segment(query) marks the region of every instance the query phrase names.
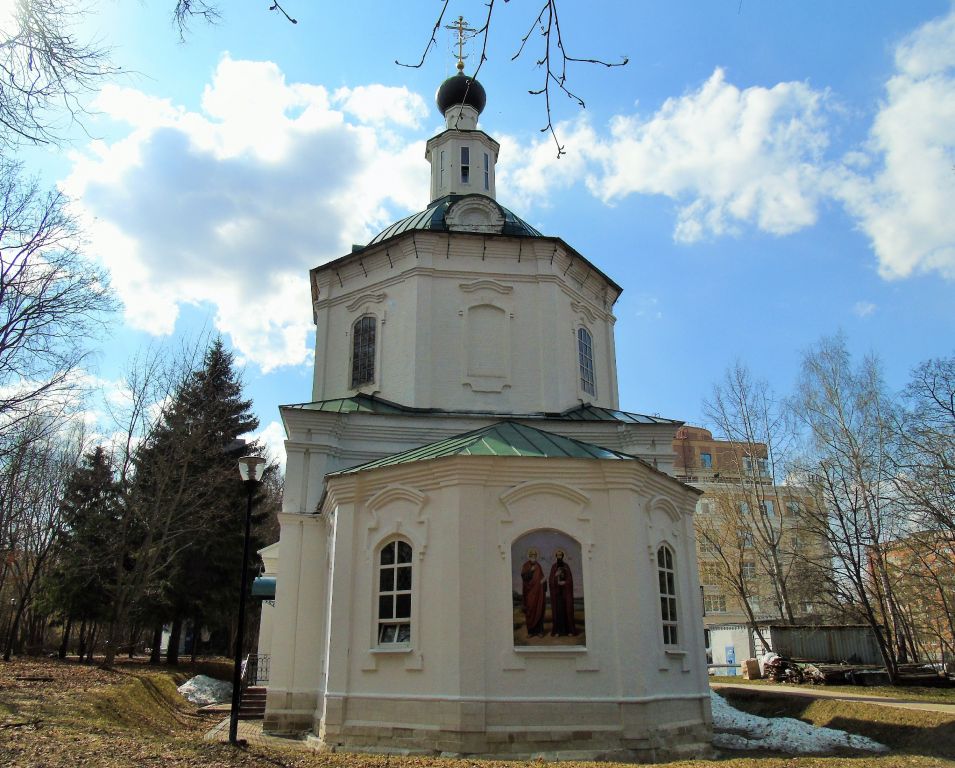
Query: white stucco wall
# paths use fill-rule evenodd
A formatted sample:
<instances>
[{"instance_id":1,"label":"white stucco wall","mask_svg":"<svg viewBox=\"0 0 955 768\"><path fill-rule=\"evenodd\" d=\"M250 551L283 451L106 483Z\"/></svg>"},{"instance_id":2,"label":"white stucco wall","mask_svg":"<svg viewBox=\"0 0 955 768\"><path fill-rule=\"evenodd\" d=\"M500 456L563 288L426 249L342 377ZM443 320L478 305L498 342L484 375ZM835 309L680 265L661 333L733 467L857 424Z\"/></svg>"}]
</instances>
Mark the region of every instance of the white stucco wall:
<instances>
[{"instance_id":1,"label":"white stucco wall","mask_svg":"<svg viewBox=\"0 0 955 768\"><path fill-rule=\"evenodd\" d=\"M488 745L477 736L505 726L518 732L547 725L553 732L592 731L620 744L649 744L677 721L688 727L708 728L707 682L692 525L695 493L633 461L459 457L331 478L322 516L303 524L300 515L282 515L281 621L302 621L303 605L316 617L305 632L300 625L288 664L273 663L275 682L270 688L267 727L281 728L283 721L304 723L304 711L314 701L316 732L331 744L374 746L376 737L361 730L375 719L410 730L446 721L457 742ZM560 530L576 539L582 547L587 648L514 648L510 544L526 532L543 528ZM414 547L413 640L407 648L380 649L376 643L376 553L382 543L398 535ZM665 542L676 554L681 642L675 647L663 647L654 553ZM462 715L460 706L481 701L482 714ZM285 554L300 561L284 575ZM295 576L307 563L309 579ZM323 645L324 626L334 628Z\"/></svg>"},{"instance_id":2,"label":"white stucco wall","mask_svg":"<svg viewBox=\"0 0 955 768\"><path fill-rule=\"evenodd\" d=\"M427 141L425 156L431 166L431 201L447 195L454 194L461 195L474 193L485 194L492 198L496 196L495 167L499 151L498 143L482 131L450 128ZM468 147L470 159L468 181L463 183L461 176L461 147ZM484 154L488 154L488 186L485 188L484 165ZM444 172L442 180L441 165L441 155L444 151Z\"/></svg>"},{"instance_id":3,"label":"white stucco wall","mask_svg":"<svg viewBox=\"0 0 955 768\"><path fill-rule=\"evenodd\" d=\"M257 645L257 654L261 656L267 656L271 654L271 647L274 622L274 600L262 600ZM279 543L277 542L257 551L263 562L263 569L262 576L271 577L277 577L279 556Z\"/></svg>"},{"instance_id":4,"label":"white stucco wall","mask_svg":"<svg viewBox=\"0 0 955 768\"><path fill-rule=\"evenodd\" d=\"M316 329L316 359L313 400L347 397L361 391L413 407L520 413L562 411L586 401L609 408L618 408L612 306L619 292L598 273L556 239L451 233L416 232L342 262L312 272ZM357 389L351 387L352 326L363 315L375 316L378 326L375 382ZM596 396L580 389L576 332L583 325L593 337Z\"/></svg>"}]
</instances>

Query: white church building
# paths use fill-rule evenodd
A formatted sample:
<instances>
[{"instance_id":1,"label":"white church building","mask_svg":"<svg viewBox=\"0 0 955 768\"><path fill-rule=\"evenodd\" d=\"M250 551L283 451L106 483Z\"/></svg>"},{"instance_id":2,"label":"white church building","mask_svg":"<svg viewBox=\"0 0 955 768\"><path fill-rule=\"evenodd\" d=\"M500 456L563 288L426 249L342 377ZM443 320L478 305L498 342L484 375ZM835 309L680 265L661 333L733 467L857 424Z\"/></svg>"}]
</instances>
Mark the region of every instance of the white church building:
<instances>
[{"instance_id":1,"label":"white church building","mask_svg":"<svg viewBox=\"0 0 955 768\"><path fill-rule=\"evenodd\" d=\"M267 549L277 588L268 628L271 662L264 729L274 733L308 732L322 748L364 751L658 760L705 753L710 747L711 720L692 515L698 492L672 477L672 439L679 422L619 410L612 309L622 289L561 238L542 234L496 201L495 174L499 144L476 126L486 98L482 85L459 72L441 85L436 98L447 128L426 143L431 170L431 201L425 210L394 223L365 246L310 271L316 342L312 402L282 407L288 457L279 543Z\"/></svg>"}]
</instances>

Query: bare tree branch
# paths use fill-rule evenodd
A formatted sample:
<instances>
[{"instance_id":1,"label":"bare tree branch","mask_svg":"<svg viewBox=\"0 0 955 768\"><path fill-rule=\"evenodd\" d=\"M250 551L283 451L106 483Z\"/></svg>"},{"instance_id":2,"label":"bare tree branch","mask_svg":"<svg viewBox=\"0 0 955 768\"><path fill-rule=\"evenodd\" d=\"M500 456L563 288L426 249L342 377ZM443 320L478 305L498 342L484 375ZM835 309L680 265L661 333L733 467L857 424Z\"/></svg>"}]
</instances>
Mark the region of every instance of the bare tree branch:
<instances>
[{"instance_id":1,"label":"bare tree branch","mask_svg":"<svg viewBox=\"0 0 955 768\"><path fill-rule=\"evenodd\" d=\"M209 0L176 0L172 15L173 23L177 29L181 40L185 40L189 30L190 22L195 19L208 24L217 24L222 18L222 13L220 9L220 3ZM271 11L278 11L290 24L298 24L297 19L292 17L278 1L274 0L267 9Z\"/></svg>"},{"instance_id":2,"label":"bare tree branch","mask_svg":"<svg viewBox=\"0 0 955 768\"><path fill-rule=\"evenodd\" d=\"M23 179L20 164L0 160L0 454L3 449L3 436L42 410L61 411L76 400L80 385L77 373L88 352L88 344L104 326L107 315L116 307L105 273L82 258L75 224L65 210L66 200L60 192L41 193L35 181Z\"/></svg>"},{"instance_id":3,"label":"bare tree branch","mask_svg":"<svg viewBox=\"0 0 955 768\"><path fill-rule=\"evenodd\" d=\"M76 122L85 111L84 97L95 89L102 78L118 72L108 61L109 51L96 43L78 40L74 29L84 14L61 0L16 0L11 18L0 22L10 25L0 32L0 149L10 149L22 143L33 144L59 143L67 124Z\"/></svg>"},{"instance_id":4,"label":"bare tree branch","mask_svg":"<svg viewBox=\"0 0 955 768\"><path fill-rule=\"evenodd\" d=\"M273 2L273 4L269 8L270 11L274 11L278 10L291 24L298 24L297 20L289 15L281 5L277 2Z\"/></svg>"},{"instance_id":5,"label":"bare tree branch","mask_svg":"<svg viewBox=\"0 0 955 768\"><path fill-rule=\"evenodd\" d=\"M559 0L545 0L527 33L522 37L516 53L510 58L513 62L521 57L532 35L538 29L543 40L541 56L535 61L536 67L543 67L543 82L540 88L528 90L531 95L544 95L546 124L540 131L550 133L556 145L558 158L566 153L558 138L554 124L551 97L551 89L554 85L581 108L586 106L583 100L567 86L568 63L579 63L599 65L609 68L626 66L629 57L623 57L618 61L609 61L598 58L573 56L567 53L560 25L557 5ZM490 27L495 7L495 0L486 0L487 11L483 25L473 32L472 36L482 36L482 47L480 60L472 75L474 79L487 59L487 49ZM421 57L416 64L405 64L397 60L395 64L419 69L424 63L431 49L437 45L436 37L450 0L443 0L441 9Z\"/></svg>"},{"instance_id":6,"label":"bare tree branch","mask_svg":"<svg viewBox=\"0 0 955 768\"><path fill-rule=\"evenodd\" d=\"M450 0L443 0L441 9L433 27L430 38L418 62L414 64L410 64L404 63L396 59L394 63L399 66L410 68L418 68L422 67L431 48L437 46L437 32L440 27Z\"/></svg>"}]
</instances>

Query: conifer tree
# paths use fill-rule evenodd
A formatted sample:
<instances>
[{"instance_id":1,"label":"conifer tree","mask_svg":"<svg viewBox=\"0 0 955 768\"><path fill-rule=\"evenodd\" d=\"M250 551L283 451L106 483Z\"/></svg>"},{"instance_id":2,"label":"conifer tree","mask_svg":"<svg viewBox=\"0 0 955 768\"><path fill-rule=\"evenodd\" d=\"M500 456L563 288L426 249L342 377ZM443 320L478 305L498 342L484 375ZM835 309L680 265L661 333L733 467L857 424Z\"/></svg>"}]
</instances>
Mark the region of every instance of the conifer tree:
<instances>
[{"instance_id":1,"label":"conifer tree","mask_svg":"<svg viewBox=\"0 0 955 768\"><path fill-rule=\"evenodd\" d=\"M259 423L251 411L251 402L242 398L241 384L233 366L233 358L218 338L208 348L200 368L187 377L175 395L164 420L153 439L138 454L135 497L154 505L159 501L172 510L179 535L167 537L167 550L163 556L164 567L158 572L154 590L162 592L175 628L190 621L197 633L202 624L226 623L233 610L240 574L243 528L244 492L237 474L236 459L256 446L245 445L238 437L256 429ZM166 659L176 663L179 639L174 631Z\"/></svg>"},{"instance_id":2,"label":"conifer tree","mask_svg":"<svg viewBox=\"0 0 955 768\"><path fill-rule=\"evenodd\" d=\"M78 621L88 623L100 621L106 617L113 573L110 567L111 536L120 514L119 491L110 459L104 449L98 446L94 451L84 456L82 465L75 469L68 483L61 506L64 526L57 563L49 575L43 590L45 602L63 615L65 622L61 656L65 654L69 641L70 627Z\"/></svg>"}]
</instances>

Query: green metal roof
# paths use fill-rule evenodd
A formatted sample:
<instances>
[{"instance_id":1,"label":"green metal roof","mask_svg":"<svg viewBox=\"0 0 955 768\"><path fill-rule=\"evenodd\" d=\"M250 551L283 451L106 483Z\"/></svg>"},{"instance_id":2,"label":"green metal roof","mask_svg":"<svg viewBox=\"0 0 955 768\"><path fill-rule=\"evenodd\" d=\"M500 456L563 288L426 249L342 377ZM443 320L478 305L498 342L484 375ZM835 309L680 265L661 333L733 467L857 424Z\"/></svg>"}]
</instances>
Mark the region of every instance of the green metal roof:
<instances>
[{"instance_id":1,"label":"green metal roof","mask_svg":"<svg viewBox=\"0 0 955 768\"><path fill-rule=\"evenodd\" d=\"M504 416L505 414L476 411L451 411L431 408L425 409L405 406L368 395L360 394L352 397L288 405L282 407L300 410L308 410L332 413L366 413L404 415L490 416ZM506 414L510 419L529 419L565 420L582 421L610 421L634 424L648 424L681 425L683 422L666 418L604 408L591 405L581 405L560 413Z\"/></svg>"},{"instance_id":2,"label":"green metal roof","mask_svg":"<svg viewBox=\"0 0 955 768\"><path fill-rule=\"evenodd\" d=\"M510 421L503 421L476 430L350 468L329 474L329 477L348 474L355 472L453 456L479 456L635 460L633 456Z\"/></svg>"},{"instance_id":3,"label":"green metal roof","mask_svg":"<svg viewBox=\"0 0 955 768\"><path fill-rule=\"evenodd\" d=\"M418 412L415 410L367 395L360 394L352 397L287 405L281 407L302 410L308 410L332 413L356 413L404 414Z\"/></svg>"},{"instance_id":4,"label":"green metal roof","mask_svg":"<svg viewBox=\"0 0 955 768\"><path fill-rule=\"evenodd\" d=\"M621 411L587 404L566 411L558 415L548 417L566 420L595 421L614 421L626 423L653 424L665 424L680 425L684 422L661 417Z\"/></svg>"},{"instance_id":5,"label":"green metal roof","mask_svg":"<svg viewBox=\"0 0 955 768\"><path fill-rule=\"evenodd\" d=\"M433 201L427 209L402 219L392 224L373 238L367 245L370 246L388 240L405 232L419 230L448 231L445 217L450 208L458 201L467 197L482 197L492 201L500 210L504 218L503 231L499 234L522 237L544 237L541 233L508 209L502 206L495 200L485 195L475 195L448 195Z\"/></svg>"}]
</instances>

